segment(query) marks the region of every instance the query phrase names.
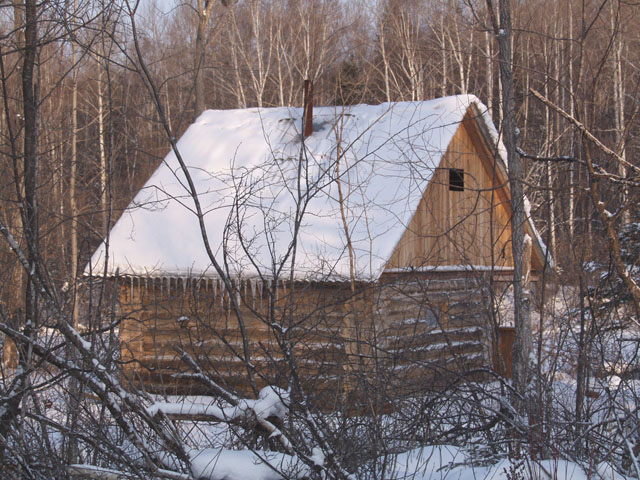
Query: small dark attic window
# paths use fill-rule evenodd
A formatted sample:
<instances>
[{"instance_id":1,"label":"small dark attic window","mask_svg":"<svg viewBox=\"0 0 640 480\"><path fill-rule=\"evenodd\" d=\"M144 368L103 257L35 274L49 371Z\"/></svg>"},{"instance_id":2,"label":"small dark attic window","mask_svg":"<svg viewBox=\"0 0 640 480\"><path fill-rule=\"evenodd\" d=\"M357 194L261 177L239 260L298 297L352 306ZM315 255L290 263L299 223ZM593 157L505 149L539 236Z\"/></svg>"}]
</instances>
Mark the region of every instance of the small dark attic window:
<instances>
[{"instance_id":1,"label":"small dark attic window","mask_svg":"<svg viewBox=\"0 0 640 480\"><path fill-rule=\"evenodd\" d=\"M459 169L449 168L449 191L464 191L464 169Z\"/></svg>"}]
</instances>

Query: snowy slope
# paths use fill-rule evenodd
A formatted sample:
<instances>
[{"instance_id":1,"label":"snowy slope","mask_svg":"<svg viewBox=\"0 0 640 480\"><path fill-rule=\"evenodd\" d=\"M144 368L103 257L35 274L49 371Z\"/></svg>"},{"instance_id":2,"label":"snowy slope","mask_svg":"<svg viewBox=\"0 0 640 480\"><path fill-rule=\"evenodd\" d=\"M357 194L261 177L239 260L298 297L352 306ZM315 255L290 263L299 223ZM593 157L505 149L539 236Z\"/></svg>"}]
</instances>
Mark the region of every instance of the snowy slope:
<instances>
[{"instance_id":1,"label":"snowy slope","mask_svg":"<svg viewBox=\"0 0 640 480\"><path fill-rule=\"evenodd\" d=\"M342 279L350 276L346 234L341 217L338 186L338 170L349 234L354 249L356 276L366 280L379 276L411 217L432 175L470 104L475 102L482 113L487 110L474 96L462 95L424 102L338 107L315 107L314 112L314 132L303 144L300 137L302 108L282 108L205 111L178 141L178 148L196 185L196 192L203 207L208 238L218 263L226 261L232 274L250 277L260 272L267 277L275 276L281 264L289 269L297 216L300 220L294 276L299 279ZM175 154L170 152L111 231L107 273L125 275L216 275L204 247L191 195ZM105 244L95 252L85 272L102 272L104 268Z\"/></svg>"}]
</instances>

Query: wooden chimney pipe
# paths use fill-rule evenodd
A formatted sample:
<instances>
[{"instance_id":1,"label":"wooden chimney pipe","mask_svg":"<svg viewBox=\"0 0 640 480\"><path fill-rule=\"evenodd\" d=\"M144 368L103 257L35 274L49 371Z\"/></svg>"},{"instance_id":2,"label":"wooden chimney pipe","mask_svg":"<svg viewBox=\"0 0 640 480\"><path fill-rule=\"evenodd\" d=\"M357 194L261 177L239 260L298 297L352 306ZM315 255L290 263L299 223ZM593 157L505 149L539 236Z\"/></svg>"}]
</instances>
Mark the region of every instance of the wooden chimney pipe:
<instances>
[{"instance_id":1,"label":"wooden chimney pipe","mask_svg":"<svg viewBox=\"0 0 640 480\"><path fill-rule=\"evenodd\" d=\"M309 137L313 131L313 86L311 80L307 79L304 82L304 102L303 125L303 138Z\"/></svg>"}]
</instances>

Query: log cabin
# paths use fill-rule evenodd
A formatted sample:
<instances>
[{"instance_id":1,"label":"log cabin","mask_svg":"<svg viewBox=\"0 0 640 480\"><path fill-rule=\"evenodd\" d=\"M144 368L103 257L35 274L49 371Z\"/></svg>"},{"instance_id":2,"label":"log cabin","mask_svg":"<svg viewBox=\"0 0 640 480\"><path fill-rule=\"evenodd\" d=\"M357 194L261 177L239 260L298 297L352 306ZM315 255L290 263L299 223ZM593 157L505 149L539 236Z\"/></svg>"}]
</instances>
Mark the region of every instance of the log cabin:
<instances>
[{"instance_id":1,"label":"log cabin","mask_svg":"<svg viewBox=\"0 0 640 480\"><path fill-rule=\"evenodd\" d=\"M507 290L514 269L511 248L511 204L504 150L485 106L473 95L460 95L428 101L333 107L288 107L205 111L187 130L116 223L85 269L86 276L109 279L119 288L122 319L120 330L122 371L130 381L155 391L205 392L212 381L227 388L254 391L267 384L333 392L328 398L345 398L334 392L384 395L392 391L413 394L442 383L485 378L487 370L509 375L509 315L500 315L499 299ZM530 240L526 267L534 281L550 260L529 215L524 228Z\"/></svg>"}]
</instances>

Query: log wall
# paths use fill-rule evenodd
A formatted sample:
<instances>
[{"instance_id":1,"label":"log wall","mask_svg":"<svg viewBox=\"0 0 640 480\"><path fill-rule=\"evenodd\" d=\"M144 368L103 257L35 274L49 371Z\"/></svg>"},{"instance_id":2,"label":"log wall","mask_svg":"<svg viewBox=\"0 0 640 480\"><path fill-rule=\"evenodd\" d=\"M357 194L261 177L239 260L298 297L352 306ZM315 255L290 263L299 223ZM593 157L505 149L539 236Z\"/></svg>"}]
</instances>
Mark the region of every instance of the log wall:
<instances>
[{"instance_id":1,"label":"log wall","mask_svg":"<svg viewBox=\"0 0 640 480\"><path fill-rule=\"evenodd\" d=\"M193 357L206 373L222 385L252 395L250 375L258 389L267 384L288 387L293 375L297 375L306 391L320 391L331 394L324 397L338 402L350 395L384 398L400 393L411 394L427 388L441 388L451 382L482 379L481 369L493 365L488 295L482 280L458 274L456 278L397 275L384 277L379 283L359 285L354 295L348 285L340 283L314 284L309 283L268 285L256 282L237 282L231 293L239 304L240 316L235 313L229 293L219 280L159 279L132 279L121 287L121 306L125 318L121 329L122 357L126 378L150 391L173 393L207 393L207 388L181 357L183 351Z\"/></svg>"},{"instance_id":2,"label":"log wall","mask_svg":"<svg viewBox=\"0 0 640 480\"><path fill-rule=\"evenodd\" d=\"M351 293L341 284L331 284L318 287L311 284L289 285L252 282L238 282L233 284L231 293L219 280L194 281L187 279L133 279L130 284L121 286L121 303L125 317L121 331L122 355L127 376L144 384L146 388L157 391L200 391L201 383L194 378L194 373L180 358L182 351L188 353L210 374L225 386L247 390L249 372L258 388L268 384L286 387L291 374L291 362L284 358L289 347L297 360L296 366L300 375L311 381L340 378L345 367L346 335L345 319ZM238 303L240 315L235 312L232 299ZM255 367L248 371L246 358Z\"/></svg>"}]
</instances>

